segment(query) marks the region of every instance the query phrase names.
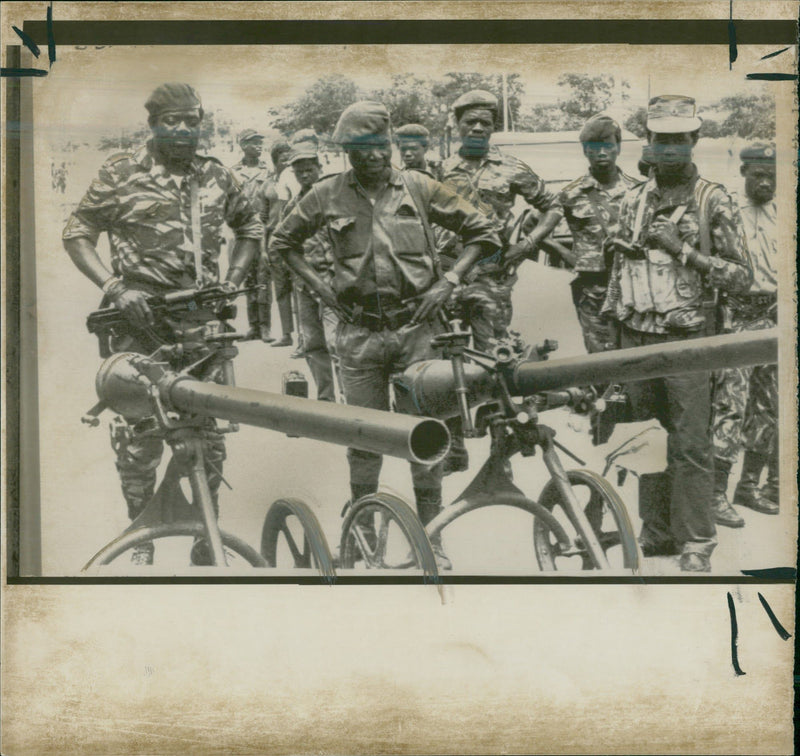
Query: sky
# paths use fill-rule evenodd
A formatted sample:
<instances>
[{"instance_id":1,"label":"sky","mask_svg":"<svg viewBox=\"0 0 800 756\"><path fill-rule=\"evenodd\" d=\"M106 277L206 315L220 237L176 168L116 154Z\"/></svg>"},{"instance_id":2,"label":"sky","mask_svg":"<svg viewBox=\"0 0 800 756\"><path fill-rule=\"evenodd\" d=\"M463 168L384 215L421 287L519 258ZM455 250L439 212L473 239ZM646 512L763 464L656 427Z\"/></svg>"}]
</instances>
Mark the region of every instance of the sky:
<instances>
[{"instance_id":1,"label":"sky","mask_svg":"<svg viewBox=\"0 0 800 756\"><path fill-rule=\"evenodd\" d=\"M78 133L107 133L111 129L134 129L145 123L144 99L157 85L165 81L186 81L196 86L208 110L222 109L242 128L265 125L269 108L290 102L323 74L340 73L353 79L367 90L387 85L392 73L442 74L452 70L521 74L525 83L524 110L535 104L555 104L563 93L556 80L564 72L608 73L631 82L631 103L646 103L649 81L651 93L677 93L694 95L700 106L736 92L763 92L766 84L745 80L745 73L757 66L786 70L789 60L758 61L769 49L742 47L734 71L728 71L727 47L721 46L665 47L552 45L366 46L201 47L197 46L148 47L59 48L59 59L48 77L34 81L35 122L38 129ZM796 55L794 49L780 57Z\"/></svg>"}]
</instances>

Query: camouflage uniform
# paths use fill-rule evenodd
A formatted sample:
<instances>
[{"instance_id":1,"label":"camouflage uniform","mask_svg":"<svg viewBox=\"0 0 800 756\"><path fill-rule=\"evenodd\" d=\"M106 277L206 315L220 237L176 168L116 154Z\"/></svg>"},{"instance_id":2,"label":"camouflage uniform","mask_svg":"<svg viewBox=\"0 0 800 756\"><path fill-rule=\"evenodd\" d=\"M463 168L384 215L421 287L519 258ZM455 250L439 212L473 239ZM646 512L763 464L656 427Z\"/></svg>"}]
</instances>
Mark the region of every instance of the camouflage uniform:
<instances>
[{"instance_id":1,"label":"camouflage uniform","mask_svg":"<svg viewBox=\"0 0 800 756\"><path fill-rule=\"evenodd\" d=\"M202 264L202 283L209 286L219 281L218 260L223 242L222 225L226 223L238 238L260 240L263 236L263 225L232 173L214 158L195 155L189 175L174 178L156 159L149 143L134 152L114 155L105 162L64 229L62 239L88 238L95 245L101 232L108 234L113 271L127 287L153 294L190 288L195 285L195 265L191 231L191 184L196 182L199 191ZM112 426L112 441L130 518L136 518L153 494L163 443L161 438L142 434L140 427L118 418ZM205 450L212 493L216 493L220 481L219 474L225 454L223 440L211 421L206 438ZM112 341L114 351L152 352L155 347L143 338L126 337ZM197 322L171 321L176 338L197 328Z\"/></svg>"},{"instance_id":2,"label":"camouflage uniform","mask_svg":"<svg viewBox=\"0 0 800 756\"><path fill-rule=\"evenodd\" d=\"M512 315L511 293L518 276L505 268L502 256L509 246L509 239L515 225L512 209L518 195L522 196L528 204L543 212L559 208L558 200L546 187L544 181L520 160L491 146L488 153L478 161L468 160L457 153L445 160L442 167L443 182L490 219L503 243L503 249L489 260L483 261L474 267L457 293L457 304L463 312L466 323L471 326L475 349L486 351L490 349L490 339L506 337ZM448 267L448 254L441 255L444 269Z\"/></svg>"},{"instance_id":3,"label":"camouflage uniform","mask_svg":"<svg viewBox=\"0 0 800 756\"><path fill-rule=\"evenodd\" d=\"M558 196L573 239L573 251L578 256L573 270L578 274L571 286L576 313L583 333L586 352L593 353L615 348L615 338L610 325L600 314L607 290L608 272L603 251L603 243L611 227L616 224L620 204L627 190L640 183L617 168L617 183L612 187L604 186L589 173L567 185Z\"/></svg>"},{"instance_id":4,"label":"camouflage uniform","mask_svg":"<svg viewBox=\"0 0 800 756\"><path fill-rule=\"evenodd\" d=\"M680 239L696 253L701 250L699 201L707 208L710 271L703 273L660 249L648 249L643 259L632 259L618 250L614 256L606 301L602 311L619 321L621 348L660 343L704 335L707 292L712 287L730 291L747 290L752 276L739 212L724 187L700 179L693 165L691 176L671 189L660 189L655 176L628 192L621 203L617 235L627 241L639 241L657 216L676 218L680 208L684 208L676 222ZM630 384L628 388L634 420L656 416L669 433L667 472L640 476L640 496L643 542L656 546L672 543L685 555L693 554L708 558L716 544L715 530L710 508L713 486L713 465L710 427L710 382L707 373L692 373Z\"/></svg>"},{"instance_id":5,"label":"camouflage uniform","mask_svg":"<svg viewBox=\"0 0 800 756\"><path fill-rule=\"evenodd\" d=\"M324 401L335 401L334 368L332 357L335 353L335 342L330 342L329 335L337 329L336 314L321 303L315 293L299 277L294 277L293 284L296 291L298 310L298 328L305 358L317 387L317 399ZM331 283L333 279L333 256L330 242L324 230L320 230L310 238L303 242L303 254L307 261L326 282ZM306 193L302 192L287 204L284 213L285 218Z\"/></svg>"},{"instance_id":6,"label":"camouflage uniform","mask_svg":"<svg viewBox=\"0 0 800 756\"><path fill-rule=\"evenodd\" d=\"M402 177L415 181L432 222L460 233L467 243L483 241L495 248L500 242L485 218L447 188L419 171L391 172L387 188L373 206L359 188L352 169L317 182L284 219L273 235L269 253L280 256L302 247L303 242L321 230L327 235L333 252L333 288L341 305L360 308L370 317L358 323L340 323L335 346L341 365L344 394L348 404L389 410L389 376L417 361L435 356L429 342L439 329L433 322L409 323L411 311L403 304L428 290L437 279L416 205ZM356 497L376 490L383 458L377 454L349 448L351 487ZM437 490L441 498L441 465L430 467L411 463L415 491Z\"/></svg>"},{"instance_id":7,"label":"camouflage uniform","mask_svg":"<svg viewBox=\"0 0 800 756\"><path fill-rule=\"evenodd\" d=\"M271 179L264 184L262 195L265 217L267 247L266 258L266 263L269 267L274 288L274 294L278 309L283 337L290 336L294 328L292 309L292 278L286 265L281 259L269 253L269 242L271 234L279 224L285 203L279 196L277 178L273 175ZM282 175L288 171L292 173L291 169L284 169Z\"/></svg>"},{"instance_id":8,"label":"camouflage uniform","mask_svg":"<svg viewBox=\"0 0 800 756\"><path fill-rule=\"evenodd\" d=\"M271 285L271 273L266 254L265 238L261 240L260 253L252 262L251 267L243 284L246 287L263 286L259 291L247 293L247 306L248 322L251 327L262 327L268 331L271 325L272 290ZM260 215L263 222L267 222L267 210L265 206L264 195L265 184L271 179L271 171L265 162L259 161L256 166L249 166L240 161L230 169L241 185L245 195Z\"/></svg>"}]
</instances>

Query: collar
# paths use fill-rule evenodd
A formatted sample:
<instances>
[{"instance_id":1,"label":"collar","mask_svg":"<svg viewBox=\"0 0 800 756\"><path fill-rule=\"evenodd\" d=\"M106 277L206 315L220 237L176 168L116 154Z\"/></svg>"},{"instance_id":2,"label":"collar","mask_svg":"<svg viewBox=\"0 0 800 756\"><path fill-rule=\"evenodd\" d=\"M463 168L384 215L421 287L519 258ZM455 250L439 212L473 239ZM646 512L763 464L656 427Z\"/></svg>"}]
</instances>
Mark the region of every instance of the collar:
<instances>
[{"instance_id":1,"label":"collar","mask_svg":"<svg viewBox=\"0 0 800 756\"><path fill-rule=\"evenodd\" d=\"M403 186L404 184L400 171L392 166L388 180L388 184L395 186ZM347 181L350 186L360 186L355 174L355 172L352 168L347 171L346 176Z\"/></svg>"},{"instance_id":2,"label":"collar","mask_svg":"<svg viewBox=\"0 0 800 756\"><path fill-rule=\"evenodd\" d=\"M152 140L148 140L144 145L134 152L133 157L134 161L153 176L165 178L171 178L171 174L166 169L164 165L158 159L153 149ZM203 160L199 155L195 154L190 167L189 174L200 174L203 167Z\"/></svg>"},{"instance_id":3,"label":"collar","mask_svg":"<svg viewBox=\"0 0 800 756\"><path fill-rule=\"evenodd\" d=\"M675 188L682 188L689 192L693 191L699 175L696 165L692 162L690 175L681 182L675 185ZM655 175L652 175L644 185L646 192L655 194L660 197L662 192L657 183Z\"/></svg>"},{"instance_id":4,"label":"collar","mask_svg":"<svg viewBox=\"0 0 800 756\"><path fill-rule=\"evenodd\" d=\"M610 191L603 185L588 171L581 180L579 187L582 190L589 190L595 188L604 191L619 192L626 191L627 188L623 179L623 172L618 166L616 167L617 183Z\"/></svg>"},{"instance_id":5,"label":"collar","mask_svg":"<svg viewBox=\"0 0 800 756\"><path fill-rule=\"evenodd\" d=\"M487 153L479 158L481 163L486 162L499 163L503 163L503 156L499 149L494 145L490 144ZM471 159L462 155L460 147L458 153L460 160L460 164L471 162Z\"/></svg>"}]
</instances>

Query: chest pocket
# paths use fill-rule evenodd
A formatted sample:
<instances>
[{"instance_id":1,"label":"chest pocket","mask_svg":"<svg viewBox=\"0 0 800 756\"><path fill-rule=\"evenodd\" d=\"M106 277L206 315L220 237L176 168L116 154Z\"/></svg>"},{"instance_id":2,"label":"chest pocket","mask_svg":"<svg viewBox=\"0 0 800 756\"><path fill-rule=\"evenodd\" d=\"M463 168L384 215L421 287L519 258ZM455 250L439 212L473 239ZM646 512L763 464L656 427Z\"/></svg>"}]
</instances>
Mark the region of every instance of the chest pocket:
<instances>
[{"instance_id":1,"label":"chest pocket","mask_svg":"<svg viewBox=\"0 0 800 756\"><path fill-rule=\"evenodd\" d=\"M333 256L337 259L344 259L350 257L357 257L361 254L357 246L354 242L356 218L353 216L344 216L329 219L327 224L329 236L333 252Z\"/></svg>"},{"instance_id":2,"label":"chest pocket","mask_svg":"<svg viewBox=\"0 0 800 756\"><path fill-rule=\"evenodd\" d=\"M426 242L424 229L415 207L404 202L398 208L393 220L393 233L396 253L400 256L417 255L425 255L426 247Z\"/></svg>"}]
</instances>

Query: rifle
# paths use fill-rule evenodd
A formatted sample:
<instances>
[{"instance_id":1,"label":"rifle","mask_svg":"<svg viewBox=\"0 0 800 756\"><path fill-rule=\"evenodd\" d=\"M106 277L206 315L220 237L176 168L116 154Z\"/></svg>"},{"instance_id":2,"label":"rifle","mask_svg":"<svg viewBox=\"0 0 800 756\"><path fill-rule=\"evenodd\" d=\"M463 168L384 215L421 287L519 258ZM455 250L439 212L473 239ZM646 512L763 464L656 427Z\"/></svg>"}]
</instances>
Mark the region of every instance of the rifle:
<instances>
[{"instance_id":1,"label":"rifle","mask_svg":"<svg viewBox=\"0 0 800 756\"><path fill-rule=\"evenodd\" d=\"M217 303L224 302L238 295L261 289L263 284L231 291L220 285L213 285L202 289L187 289L152 295L147 298L147 302L157 322L163 323L167 318L180 318L203 316L199 319L205 322L212 320L227 320L236 317L236 305L224 305L220 307L213 307ZM149 336L160 342L165 341L151 329L139 329L118 309L112 306L93 311L87 318L86 324L89 332L97 335L100 342L100 357L110 356L109 338L113 334L139 334L143 331Z\"/></svg>"}]
</instances>

